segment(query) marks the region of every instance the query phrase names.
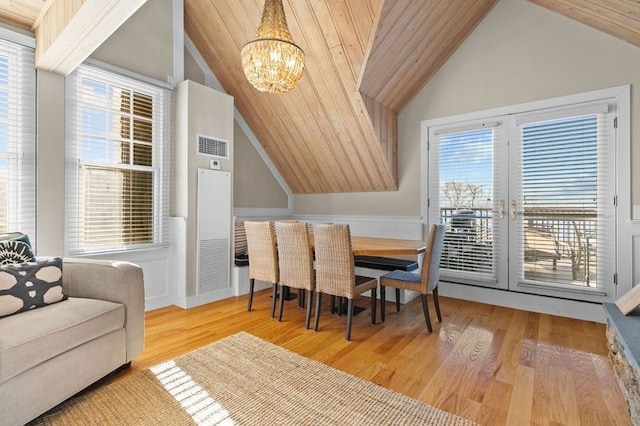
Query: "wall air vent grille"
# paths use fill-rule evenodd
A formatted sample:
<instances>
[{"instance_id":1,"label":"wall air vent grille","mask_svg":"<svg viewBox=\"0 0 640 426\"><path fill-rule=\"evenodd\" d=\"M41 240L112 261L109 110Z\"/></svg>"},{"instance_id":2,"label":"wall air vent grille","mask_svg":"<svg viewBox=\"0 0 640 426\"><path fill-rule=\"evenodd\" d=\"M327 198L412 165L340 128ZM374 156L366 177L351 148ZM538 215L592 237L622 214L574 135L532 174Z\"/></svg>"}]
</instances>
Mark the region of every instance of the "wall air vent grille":
<instances>
[{"instance_id":1,"label":"wall air vent grille","mask_svg":"<svg viewBox=\"0 0 640 426\"><path fill-rule=\"evenodd\" d=\"M229 159L229 154L228 149L229 143L228 141L207 136L201 135L197 135L198 143L198 154L203 155L222 158Z\"/></svg>"},{"instance_id":2,"label":"wall air vent grille","mask_svg":"<svg viewBox=\"0 0 640 426\"><path fill-rule=\"evenodd\" d=\"M219 238L213 239L200 240L198 268L198 279L197 288L198 294L204 294L213 291L230 288L230 263L229 238Z\"/></svg>"}]
</instances>

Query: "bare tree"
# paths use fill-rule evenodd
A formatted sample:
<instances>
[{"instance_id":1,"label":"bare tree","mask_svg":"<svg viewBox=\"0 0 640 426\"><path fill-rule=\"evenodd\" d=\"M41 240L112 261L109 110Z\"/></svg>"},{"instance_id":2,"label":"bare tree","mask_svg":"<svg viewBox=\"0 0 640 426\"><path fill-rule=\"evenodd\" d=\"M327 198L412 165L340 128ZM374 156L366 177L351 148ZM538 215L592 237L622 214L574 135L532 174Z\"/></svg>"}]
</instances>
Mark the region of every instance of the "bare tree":
<instances>
[{"instance_id":1,"label":"bare tree","mask_svg":"<svg viewBox=\"0 0 640 426\"><path fill-rule=\"evenodd\" d=\"M465 198L465 184L461 182L453 181L448 181L442 186L442 190L449 203L451 207L456 208L456 209L464 205Z\"/></svg>"},{"instance_id":2,"label":"bare tree","mask_svg":"<svg viewBox=\"0 0 640 426\"><path fill-rule=\"evenodd\" d=\"M465 185L465 189L469 202L468 207L473 208L476 200L481 198L483 191L482 185L479 185L472 183L467 182Z\"/></svg>"}]
</instances>

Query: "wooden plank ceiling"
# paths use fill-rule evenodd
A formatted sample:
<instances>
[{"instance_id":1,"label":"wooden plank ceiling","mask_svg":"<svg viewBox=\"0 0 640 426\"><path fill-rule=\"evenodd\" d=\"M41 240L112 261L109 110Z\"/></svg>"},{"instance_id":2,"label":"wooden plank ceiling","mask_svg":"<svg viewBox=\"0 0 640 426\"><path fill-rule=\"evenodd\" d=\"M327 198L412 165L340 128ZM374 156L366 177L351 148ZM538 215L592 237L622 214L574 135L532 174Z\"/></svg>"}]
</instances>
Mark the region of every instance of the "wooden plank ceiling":
<instances>
[{"instance_id":1,"label":"wooden plank ceiling","mask_svg":"<svg viewBox=\"0 0 640 426\"><path fill-rule=\"evenodd\" d=\"M532 2L551 10L562 14L589 26L640 47L640 0L529 0Z\"/></svg>"},{"instance_id":2,"label":"wooden plank ceiling","mask_svg":"<svg viewBox=\"0 0 640 426\"><path fill-rule=\"evenodd\" d=\"M185 30L227 92L234 96L237 107L294 193L317 193L390 190L397 188L397 115L428 82L498 0L283 0L292 38L306 53L305 75L298 88L283 96L259 93L246 82L240 63L240 48L254 38L259 24L263 0L185 0ZM640 47L640 2L636 0L529 0L538 4ZM39 16L54 0L0 0L0 21L22 29L32 29Z\"/></svg>"},{"instance_id":3,"label":"wooden plank ceiling","mask_svg":"<svg viewBox=\"0 0 640 426\"><path fill-rule=\"evenodd\" d=\"M298 88L284 95L263 94L252 88L244 78L239 53L242 46L254 38L260 21L263 0L185 0L185 30L227 92L233 96L237 107L294 193L321 193L389 190L396 189L397 137L396 126L397 114L423 86L488 12L496 0L467 1L365 0L356 2L347 0L284 0L284 7L292 37L305 51L305 75Z\"/></svg>"},{"instance_id":4,"label":"wooden plank ceiling","mask_svg":"<svg viewBox=\"0 0 640 426\"><path fill-rule=\"evenodd\" d=\"M33 25L45 4L47 0L0 0L0 22L25 30L30 31Z\"/></svg>"}]
</instances>

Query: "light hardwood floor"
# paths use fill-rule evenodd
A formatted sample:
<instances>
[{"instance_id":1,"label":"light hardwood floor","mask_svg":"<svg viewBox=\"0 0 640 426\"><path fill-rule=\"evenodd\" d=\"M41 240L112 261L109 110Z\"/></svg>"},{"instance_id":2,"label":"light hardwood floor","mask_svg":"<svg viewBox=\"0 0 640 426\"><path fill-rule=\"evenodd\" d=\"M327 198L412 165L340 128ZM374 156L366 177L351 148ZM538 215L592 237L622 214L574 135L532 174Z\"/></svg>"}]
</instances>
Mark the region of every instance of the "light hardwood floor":
<instances>
[{"instance_id":1,"label":"light hardwood floor","mask_svg":"<svg viewBox=\"0 0 640 426\"><path fill-rule=\"evenodd\" d=\"M186 310L170 306L146 314L146 346L144 352L133 360L131 372L149 367L243 330L307 357L405 394L429 404L486 425L627 425L631 422L608 360L604 324L575 320L441 297L443 323L438 323L431 303L434 333L427 333L418 298L395 313L394 304L387 304L387 322L370 325L369 309L354 318L351 343L344 340L346 317L330 316L326 296L318 333L304 328L304 310L299 308L296 301L286 302L282 323L269 317L270 290L256 293L252 312L246 312L246 297L233 298ZM359 298L355 304L368 307L368 298Z\"/></svg>"}]
</instances>

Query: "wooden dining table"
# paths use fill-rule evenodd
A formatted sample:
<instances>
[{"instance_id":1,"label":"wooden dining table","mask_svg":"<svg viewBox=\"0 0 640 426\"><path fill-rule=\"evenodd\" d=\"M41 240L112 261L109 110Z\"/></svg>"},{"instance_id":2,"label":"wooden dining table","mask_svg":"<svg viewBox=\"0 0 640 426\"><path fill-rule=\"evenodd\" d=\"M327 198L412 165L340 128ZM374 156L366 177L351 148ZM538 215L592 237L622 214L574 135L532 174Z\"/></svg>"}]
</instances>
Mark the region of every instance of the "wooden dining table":
<instances>
[{"instance_id":1,"label":"wooden dining table","mask_svg":"<svg viewBox=\"0 0 640 426\"><path fill-rule=\"evenodd\" d=\"M353 256L373 256L382 257L387 256L418 255L422 253L426 250L425 242L420 240L390 238L378 237L351 236ZM354 305L354 316L365 309ZM290 294L287 287L287 292L285 298L288 300L295 298L295 295ZM311 244L313 245L313 235L310 235Z\"/></svg>"},{"instance_id":2,"label":"wooden dining table","mask_svg":"<svg viewBox=\"0 0 640 426\"><path fill-rule=\"evenodd\" d=\"M378 256L401 255L416 255L424 252L426 248L424 241L417 240L358 236L351 236L352 246L354 256Z\"/></svg>"}]
</instances>

